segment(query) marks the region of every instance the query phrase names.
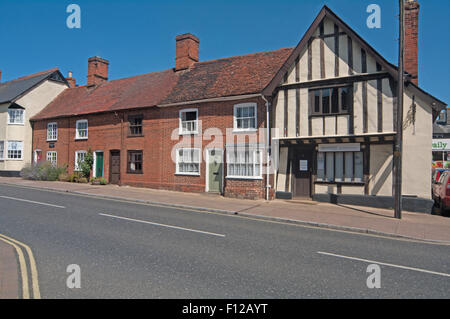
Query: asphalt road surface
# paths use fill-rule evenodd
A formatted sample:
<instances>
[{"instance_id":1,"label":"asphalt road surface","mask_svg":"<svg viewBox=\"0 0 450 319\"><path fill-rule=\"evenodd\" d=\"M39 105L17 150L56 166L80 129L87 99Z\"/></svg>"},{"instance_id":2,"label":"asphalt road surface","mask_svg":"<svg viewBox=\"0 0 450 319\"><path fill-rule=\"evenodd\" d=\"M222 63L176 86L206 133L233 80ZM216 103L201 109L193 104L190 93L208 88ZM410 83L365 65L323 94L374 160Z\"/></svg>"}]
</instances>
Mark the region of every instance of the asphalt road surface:
<instances>
[{"instance_id":1,"label":"asphalt road surface","mask_svg":"<svg viewBox=\"0 0 450 319\"><path fill-rule=\"evenodd\" d=\"M450 246L407 241L257 220L240 217L102 199L34 189L0 185L0 234L9 236L30 246L36 260L41 298L290 298L450 298ZM369 289L367 285L368 274L367 269L370 264L379 264L381 271L381 288ZM81 288L68 289L67 280L72 273L67 272L67 267L74 264L80 266Z\"/></svg>"}]
</instances>

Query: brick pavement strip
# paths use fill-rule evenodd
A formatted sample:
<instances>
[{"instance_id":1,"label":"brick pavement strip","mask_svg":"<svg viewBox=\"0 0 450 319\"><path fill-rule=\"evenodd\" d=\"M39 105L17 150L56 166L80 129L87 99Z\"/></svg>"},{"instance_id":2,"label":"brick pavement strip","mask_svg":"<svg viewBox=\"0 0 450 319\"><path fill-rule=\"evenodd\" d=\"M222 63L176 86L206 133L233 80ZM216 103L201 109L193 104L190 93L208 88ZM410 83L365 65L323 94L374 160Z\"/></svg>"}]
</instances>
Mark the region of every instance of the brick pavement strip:
<instances>
[{"instance_id":1,"label":"brick pavement strip","mask_svg":"<svg viewBox=\"0 0 450 319\"><path fill-rule=\"evenodd\" d=\"M14 248L10 245L0 240L0 299L19 299L19 276L18 269L19 266Z\"/></svg>"}]
</instances>

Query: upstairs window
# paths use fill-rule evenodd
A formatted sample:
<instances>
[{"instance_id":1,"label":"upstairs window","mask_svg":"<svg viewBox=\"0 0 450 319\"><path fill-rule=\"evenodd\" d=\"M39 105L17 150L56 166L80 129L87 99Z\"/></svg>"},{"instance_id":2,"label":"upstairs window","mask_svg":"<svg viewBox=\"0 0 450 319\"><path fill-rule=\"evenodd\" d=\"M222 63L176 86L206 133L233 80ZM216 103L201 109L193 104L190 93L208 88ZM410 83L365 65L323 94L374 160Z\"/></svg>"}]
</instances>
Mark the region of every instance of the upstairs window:
<instances>
[{"instance_id":1,"label":"upstairs window","mask_svg":"<svg viewBox=\"0 0 450 319\"><path fill-rule=\"evenodd\" d=\"M256 130L257 126L257 111L255 103L247 103L243 104L239 104L234 106L234 131L252 131Z\"/></svg>"},{"instance_id":2,"label":"upstairs window","mask_svg":"<svg viewBox=\"0 0 450 319\"><path fill-rule=\"evenodd\" d=\"M8 143L7 158L10 160L22 160L23 154L23 142L19 141L9 141Z\"/></svg>"},{"instance_id":3,"label":"upstairs window","mask_svg":"<svg viewBox=\"0 0 450 319\"><path fill-rule=\"evenodd\" d=\"M198 110L196 109L187 109L189 110L184 110L180 111L180 126L179 128L180 134L197 134L198 132Z\"/></svg>"},{"instance_id":4,"label":"upstairs window","mask_svg":"<svg viewBox=\"0 0 450 319\"><path fill-rule=\"evenodd\" d=\"M132 136L142 136L143 134L143 127L142 129L143 123L143 116L141 115L133 115L128 117L129 125L129 135Z\"/></svg>"},{"instance_id":5,"label":"upstairs window","mask_svg":"<svg viewBox=\"0 0 450 319\"><path fill-rule=\"evenodd\" d=\"M76 139L88 139L88 120L78 120L76 123Z\"/></svg>"},{"instance_id":6,"label":"upstairs window","mask_svg":"<svg viewBox=\"0 0 450 319\"><path fill-rule=\"evenodd\" d=\"M56 141L57 139L57 131L58 127L56 122L52 123L48 123L47 128L47 141Z\"/></svg>"},{"instance_id":7,"label":"upstairs window","mask_svg":"<svg viewBox=\"0 0 450 319\"><path fill-rule=\"evenodd\" d=\"M12 124L23 125L24 123L24 116L25 110L20 108L9 108L8 111L8 124Z\"/></svg>"},{"instance_id":8,"label":"upstairs window","mask_svg":"<svg viewBox=\"0 0 450 319\"><path fill-rule=\"evenodd\" d=\"M316 89L310 90L311 100L312 105L311 109L312 111L312 115L329 115L348 114L351 110L353 106L353 86L346 86L344 87L336 87L330 88Z\"/></svg>"}]
</instances>

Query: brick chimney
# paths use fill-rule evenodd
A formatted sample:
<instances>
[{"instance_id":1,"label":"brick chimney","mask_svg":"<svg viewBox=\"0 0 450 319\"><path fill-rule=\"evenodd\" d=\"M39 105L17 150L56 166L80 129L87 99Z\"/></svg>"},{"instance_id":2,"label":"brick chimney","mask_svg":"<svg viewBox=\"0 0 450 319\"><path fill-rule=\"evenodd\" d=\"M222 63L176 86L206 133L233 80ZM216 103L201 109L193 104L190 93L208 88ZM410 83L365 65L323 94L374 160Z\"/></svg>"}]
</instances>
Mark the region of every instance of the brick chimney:
<instances>
[{"instance_id":1,"label":"brick chimney","mask_svg":"<svg viewBox=\"0 0 450 319\"><path fill-rule=\"evenodd\" d=\"M70 88L72 88L76 87L76 79L75 79L71 76L73 75L72 71L69 71L68 73L68 77L66 79L68 82L70 86Z\"/></svg>"},{"instance_id":2,"label":"brick chimney","mask_svg":"<svg viewBox=\"0 0 450 319\"><path fill-rule=\"evenodd\" d=\"M420 4L415 0L406 0L405 3L405 55L404 59L405 63L405 71L409 73L412 77L411 81L417 85L418 83L418 38L419 16L419 12Z\"/></svg>"},{"instance_id":3,"label":"brick chimney","mask_svg":"<svg viewBox=\"0 0 450 319\"><path fill-rule=\"evenodd\" d=\"M176 64L175 71L183 70L187 69L199 61L199 39L195 36L189 33L184 34L176 36Z\"/></svg>"},{"instance_id":4,"label":"brick chimney","mask_svg":"<svg viewBox=\"0 0 450 319\"><path fill-rule=\"evenodd\" d=\"M99 85L104 82L109 80L108 79L108 69L109 61L96 56L97 57L92 57L88 59L88 77L87 84L90 85Z\"/></svg>"}]
</instances>

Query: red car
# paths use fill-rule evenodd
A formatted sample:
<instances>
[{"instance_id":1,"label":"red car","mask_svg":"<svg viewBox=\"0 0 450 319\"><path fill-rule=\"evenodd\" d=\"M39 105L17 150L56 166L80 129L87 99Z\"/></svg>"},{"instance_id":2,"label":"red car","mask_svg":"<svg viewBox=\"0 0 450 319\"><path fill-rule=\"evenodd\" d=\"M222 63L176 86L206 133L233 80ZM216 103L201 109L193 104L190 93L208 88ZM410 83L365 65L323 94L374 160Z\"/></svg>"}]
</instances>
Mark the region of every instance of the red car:
<instances>
[{"instance_id":1,"label":"red car","mask_svg":"<svg viewBox=\"0 0 450 319\"><path fill-rule=\"evenodd\" d=\"M449 171L445 171L440 174L440 175L439 179L437 183L433 185L433 198L435 202L436 205L441 208L441 212L443 213L448 209L450 208L450 173Z\"/></svg>"}]
</instances>

